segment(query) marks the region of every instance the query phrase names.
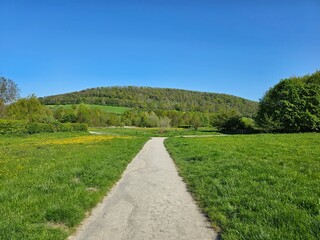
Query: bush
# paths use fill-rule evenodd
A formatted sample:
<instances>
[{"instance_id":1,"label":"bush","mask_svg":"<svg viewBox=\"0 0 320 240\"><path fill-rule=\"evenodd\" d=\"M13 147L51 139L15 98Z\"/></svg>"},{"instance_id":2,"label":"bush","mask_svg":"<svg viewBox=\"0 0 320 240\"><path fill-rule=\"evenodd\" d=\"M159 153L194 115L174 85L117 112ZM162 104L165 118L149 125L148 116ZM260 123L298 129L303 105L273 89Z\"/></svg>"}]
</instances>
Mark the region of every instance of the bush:
<instances>
[{"instance_id":1,"label":"bush","mask_svg":"<svg viewBox=\"0 0 320 240\"><path fill-rule=\"evenodd\" d=\"M65 132L69 132L73 131L73 127L72 125L74 124L70 123L60 123L59 125L58 123L57 129L58 127L58 131Z\"/></svg>"},{"instance_id":2,"label":"bush","mask_svg":"<svg viewBox=\"0 0 320 240\"><path fill-rule=\"evenodd\" d=\"M255 129L255 123L253 119L244 117L239 117L235 116L230 118L224 122L221 127L221 131L227 133L243 133L241 134L248 133L252 133L257 132Z\"/></svg>"},{"instance_id":3,"label":"bush","mask_svg":"<svg viewBox=\"0 0 320 240\"><path fill-rule=\"evenodd\" d=\"M0 133L1 135L8 134L23 134L28 133L28 129L27 122L23 121L13 120L6 120L0 119Z\"/></svg>"},{"instance_id":4,"label":"bush","mask_svg":"<svg viewBox=\"0 0 320 240\"><path fill-rule=\"evenodd\" d=\"M79 123L43 123L31 122L16 120L1 120L0 118L0 135L11 134L32 134L44 132L63 132L82 131L86 131L89 129L88 128L87 124Z\"/></svg>"},{"instance_id":5,"label":"bush","mask_svg":"<svg viewBox=\"0 0 320 240\"><path fill-rule=\"evenodd\" d=\"M72 124L73 130L74 131L88 131L88 125L83 123L74 123Z\"/></svg>"},{"instance_id":6,"label":"bush","mask_svg":"<svg viewBox=\"0 0 320 240\"><path fill-rule=\"evenodd\" d=\"M55 129L53 124L39 123L33 122L31 122L27 124L28 133L31 134L45 132L55 132Z\"/></svg>"},{"instance_id":7,"label":"bush","mask_svg":"<svg viewBox=\"0 0 320 240\"><path fill-rule=\"evenodd\" d=\"M58 127L58 131L64 132L77 131L87 131L88 129L88 125L83 123L60 123Z\"/></svg>"}]
</instances>

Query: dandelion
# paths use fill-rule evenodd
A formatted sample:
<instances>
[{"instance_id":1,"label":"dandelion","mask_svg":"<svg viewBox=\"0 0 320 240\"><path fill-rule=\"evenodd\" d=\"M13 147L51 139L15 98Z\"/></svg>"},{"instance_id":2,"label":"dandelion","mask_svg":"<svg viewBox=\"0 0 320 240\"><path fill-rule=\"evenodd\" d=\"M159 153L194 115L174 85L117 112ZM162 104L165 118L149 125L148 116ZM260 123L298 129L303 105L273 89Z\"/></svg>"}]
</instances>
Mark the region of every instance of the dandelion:
<instances>
[{"instance_id":1,"label":"dandelion","mask_svg":"<svg viewBox=\"0 0 320 240\"><path fill-rule=\"evenodd\" d=\"M62 144L60 145L69 144L73 144L88 143L92 143L105 141L109 141L115 139L128 139L133 137L119 136L94 136L90 135L88 136L75 137L63 139L52 139L42 142L41 145Z\"/></svg>"}]
</instances>

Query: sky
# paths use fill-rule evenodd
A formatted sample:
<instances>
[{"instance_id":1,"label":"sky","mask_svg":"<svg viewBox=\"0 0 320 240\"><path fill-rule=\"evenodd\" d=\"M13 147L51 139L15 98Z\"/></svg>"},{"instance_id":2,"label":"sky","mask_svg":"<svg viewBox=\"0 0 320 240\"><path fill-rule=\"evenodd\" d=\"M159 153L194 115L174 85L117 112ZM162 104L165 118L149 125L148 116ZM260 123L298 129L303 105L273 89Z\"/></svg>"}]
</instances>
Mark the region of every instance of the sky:
<instances>
[{"instance_id":1,"label":"sky","mask_svg":"<svg viewBox=\"0 0 320 240\"><path fill-rule=\"evenodd\" d=\"M264 93L282 79L294 76L300 76L320 70L320 0L223 0L218 1L212 0L95 0L0 0L0 76L13 80L20 87L22 98L35 93L39 97L97 87L116 86L144 86L173 88L230 94L257 101L263 97Z\"/></svg>"}]
</instances>

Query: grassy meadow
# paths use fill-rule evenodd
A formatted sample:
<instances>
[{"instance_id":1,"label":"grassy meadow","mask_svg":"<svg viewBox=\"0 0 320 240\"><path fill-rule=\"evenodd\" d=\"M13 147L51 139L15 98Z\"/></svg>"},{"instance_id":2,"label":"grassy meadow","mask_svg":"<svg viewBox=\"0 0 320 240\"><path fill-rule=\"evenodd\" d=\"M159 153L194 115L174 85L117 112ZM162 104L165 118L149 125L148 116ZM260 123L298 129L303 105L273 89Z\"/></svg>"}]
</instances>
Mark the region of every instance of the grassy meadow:
<instances>
[{"instance_id":1,"label":"grassy meadow","mask_svg":"<svg viewBox=\"0 0 320 240\"><path fill-rule=\"evenodd\" d=\"M148 138L142 137L98 135L91 135L87 133L50 133L46 134L40 134L17 136L0 136L0 239L66 239L91 209L96 205L119 178L127 165L140 150Z\"/></svg>"},{"instance_id":2,"label":"grassy meadow","mask_svg":"<svg viewBox=\"0 0 320 240\"><path fill-rule=\"evenodd\" d=\"M306 134L269 134L249 135L219 136L207 138L168 138L165 143L189 189L211 221L216 230L220 231L222 239L230 240L247 239L320 239L320 134L310 133Z\"/></svg>"},{"instance_id":3,"label":"grassy meadow","mask_svg":"<svg viewBox=\"0 0 320 240\"><path fill-rule=\"evenodd\" d=\"M162 133L163 128L92 128L88 130L100 133L96 135L82 132L66 133L50 133L16 136L0 136L0 239L66 239L120 177L126 166L140 150L149 137L169 137L165 143L189 189L220 235L222 240L248 239L320 239L320 134L311 133L301 134L220 135L212 129L202 128L198 130L171 128ZM191 135L201 135L195 139Z\"/></svg>"},{"instance_id":4,"label":"grassy meadow","mask_svg":"<svg viewBox=\"0 0 320 240\"><path fill-rule=\"evenodd\" d=\"M90 127L89 130L90 131L102 134L105 134L115 136L133 136L156 137L176 137L180 136L201 135L216 135L220 134L215 130L217 129L209 128L199 128L198 130L178 128L168 128L164 129L158 128L147 128L131 127L127 128L119 127Z\"/></svg>"},{"instance_id":5,"label":"grassy meadow","mask_svg":"<svg viewBox=\"0 0 320 240\"><path fill-rule=\"evenodd\" d=\"M99 109L106 112L118 114L122 114L126 111L131 109L127 107L110 106L100 105L88 104L84 104L89 108L94 108ZM55 108L62 107L68 109L70 109L74 106L70 104L65 104L67 105L45 105L48 107L52 109L57 109Z\"/></svg>"}]
</instances>

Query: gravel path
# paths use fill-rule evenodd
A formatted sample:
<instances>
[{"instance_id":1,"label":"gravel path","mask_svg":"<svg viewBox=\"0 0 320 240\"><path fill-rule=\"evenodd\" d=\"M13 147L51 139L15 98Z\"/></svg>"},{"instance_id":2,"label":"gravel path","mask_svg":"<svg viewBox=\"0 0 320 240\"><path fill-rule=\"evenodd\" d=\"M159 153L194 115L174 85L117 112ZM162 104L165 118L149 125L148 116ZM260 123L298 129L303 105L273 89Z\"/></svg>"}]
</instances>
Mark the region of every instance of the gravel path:
<instances>
[{"instance_id":1,"label":"gravel path","mask_svg":"<svg viewBox=\"0 0 320 240\"><path fill-rule=\"evenodd\" d=\"M104 200L94 210L91 215L78 230L75 236L72 236L68 239L77 240L144 240L148 239L157 240L177 240L183 239L194 240L217 239L216 235L204 216L201 214L182 180L178 175L177 171L173 162L166 150L163 144L164 138L153 138L147 142L141 151L128 166L121 179Z\"/></svg>"}]
</instances>

